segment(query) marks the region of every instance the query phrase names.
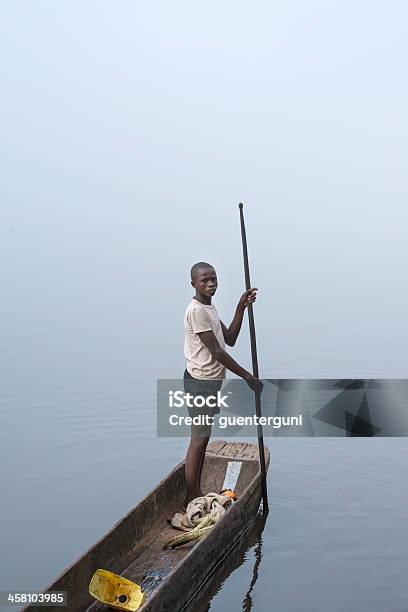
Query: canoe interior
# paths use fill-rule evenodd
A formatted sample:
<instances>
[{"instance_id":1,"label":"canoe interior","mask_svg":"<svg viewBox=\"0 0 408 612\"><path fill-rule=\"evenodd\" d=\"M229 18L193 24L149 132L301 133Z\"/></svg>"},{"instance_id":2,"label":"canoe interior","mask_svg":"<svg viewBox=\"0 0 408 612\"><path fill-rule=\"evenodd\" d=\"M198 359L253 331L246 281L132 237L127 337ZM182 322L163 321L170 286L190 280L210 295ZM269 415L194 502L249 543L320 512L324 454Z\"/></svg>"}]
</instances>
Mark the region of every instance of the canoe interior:
<instances>
[{"instance_id":1,"label":"canoe interior","mask_svg":"<svg viewBox=\"0 0 408 612\"><path fill-rule=\"evenodd\" d=\"M68 606L71 611L106 612L110 608L92 599L88 592L88 585L95 570L99 568L110 570L140 584L145 594L145 602L139 610L150 609L149 602L169 575L174 575L179 566L185 566L186 557L205 542L208 536L201 542L187 544L174 550L163 550L163 542L181 532L173 528L168 522L176 512L182 510L186 494L184 475L184 462L180 462L165 479L74 564L63 573L47 590L63 590L68 592ZM241 496L243 506L247 497L254 504L254 483L257 483L256 494L260 497L258 446L242 442L226 442L221 440L213 442L208 445L203 468L202 487L204 493L219 492L222 487L229 459L242 462L240 473L235 489L239 499L233 506L239 522L245 515L245 511L238 511ZM221 539L213 538L215 542L219 541L219 547L225 546ZM251 507L251 512L260 505L258 498L255 506ZM267 462L270 454L266 448ZM47 608L51 612L53 608Z\"/></svg>"},{"instance_id":2,"label":"canoe interior","mask_svg":"<svg viewBox=\"0 0 408 612\"><path fill-rule=\"evenodd\" d=\"M184 558L197 543L190 543L174 550L163 550L163 543L170 538L181 533L173 528L168 522L176 512L182 509L186 493L183 469L176 472L175 476L164 483L165 487L162 491L163 498L161 512L155 503L153 513L154 520L148 532L141 533L136 539L131 558L125 569L121 571L121 575L141 585L142 589L146 596L161 583ZM204 493L211 492L219 492L223 485L227 464L229 459L241 460L246 459L243 463L235 491L239 497L248 484L252 481L259 469L257 462L258 458L257 446L240 443L229 443L216 441L210 444L206 454L202 477L202 488ZM89 612L102 612L110 609L106 606L96 602L88 608Z\"/></svg>"}]
</instances>

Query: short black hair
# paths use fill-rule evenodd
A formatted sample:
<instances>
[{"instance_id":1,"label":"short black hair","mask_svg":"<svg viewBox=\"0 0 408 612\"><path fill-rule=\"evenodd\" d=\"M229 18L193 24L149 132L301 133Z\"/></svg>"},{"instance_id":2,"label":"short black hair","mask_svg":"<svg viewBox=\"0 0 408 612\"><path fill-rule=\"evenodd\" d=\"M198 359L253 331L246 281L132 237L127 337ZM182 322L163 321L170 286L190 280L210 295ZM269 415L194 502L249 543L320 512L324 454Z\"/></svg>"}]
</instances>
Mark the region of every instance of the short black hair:
<instances>
[{"instance_id":1,"label":"short black hair","mask_svg":"<svg viewBox=\"0 0 408 612\"><path fill-rule=\"evenodd\" d=\"M209 268L214 269L214 266L206 262L201 261L195 264L191 267L190 276L191 274L191 280L194 280L200 269L205 268Z\"/></svg>"}]
</instances>

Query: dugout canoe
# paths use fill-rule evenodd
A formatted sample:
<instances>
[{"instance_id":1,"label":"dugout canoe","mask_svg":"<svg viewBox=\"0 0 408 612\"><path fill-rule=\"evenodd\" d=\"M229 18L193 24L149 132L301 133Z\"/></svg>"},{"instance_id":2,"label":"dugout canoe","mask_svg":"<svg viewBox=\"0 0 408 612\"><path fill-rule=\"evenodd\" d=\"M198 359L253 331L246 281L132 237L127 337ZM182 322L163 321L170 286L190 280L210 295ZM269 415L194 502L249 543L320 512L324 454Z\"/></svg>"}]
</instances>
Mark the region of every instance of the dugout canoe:
<instances>
[{"instance_id":1,"label":"dugout canoe","mask_svg":"<svg viewBox=\"0 0 408 612\"><path fill-rule=\"evenodd\" d=\"M154 489L89 550L47 587L45 591L67 591L69 612L107 612L109 608L93 599L89 594L88 587L95 570L100 568L112 571L141 585L145 597L139 612L178 612L187 605L227 554L249 528L257 516L261 500L261 477L257 444L238 442L214 441L208 445L202 475L202 488L204 493L222 490L227 470L235 472L237 479L235 487L238 498L219 522L215 524L205 537L197 542L186 544L176 549L163 549L163 543L171 537L180 533L169 525L168 520L182 508L186 493L184 474L184 461L178 464ZM38 612L39 607L27 606L24 611ZM61 608L49 606L46 612L60 612ZM265 448L266 468L269 466L269 450Z\"/></svg>"}]
</instances>

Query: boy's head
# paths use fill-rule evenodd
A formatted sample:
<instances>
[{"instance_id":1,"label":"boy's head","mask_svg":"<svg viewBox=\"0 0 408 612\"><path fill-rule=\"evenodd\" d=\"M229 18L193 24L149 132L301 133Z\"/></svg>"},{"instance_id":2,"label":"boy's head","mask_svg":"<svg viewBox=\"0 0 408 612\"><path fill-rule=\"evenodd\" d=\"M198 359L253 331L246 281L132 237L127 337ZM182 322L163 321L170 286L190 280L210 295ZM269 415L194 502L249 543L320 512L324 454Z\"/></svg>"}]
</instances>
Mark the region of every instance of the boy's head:
<instances>
[{"instance_id":1,"label":"boy's head","mask_svg":"<svg viewBox=\"0 0 408 612\"><path fill-rule=\"evenodd\" d=\"M213 266L205 262L198 262L191 267L191 285L196 289L196 293L211 298L215 293L218 285L216 272Z\"/></svg>"}]
</instances>

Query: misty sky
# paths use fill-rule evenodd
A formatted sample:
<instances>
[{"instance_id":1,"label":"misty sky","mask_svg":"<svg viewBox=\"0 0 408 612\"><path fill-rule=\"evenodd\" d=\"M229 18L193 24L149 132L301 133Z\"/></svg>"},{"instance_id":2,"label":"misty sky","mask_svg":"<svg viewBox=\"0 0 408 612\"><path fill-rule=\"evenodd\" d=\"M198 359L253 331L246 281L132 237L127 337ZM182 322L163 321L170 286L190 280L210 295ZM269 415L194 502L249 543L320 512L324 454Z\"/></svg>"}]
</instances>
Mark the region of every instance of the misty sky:
<instances>
[{"instance_id":1,"label":"misty sky","mask_svg":"<svg viewBox=\"0 0 408 612\"><path fill-rule=\"evenodd\" d=\"M11 386L28 385L46 372L47 378L73 380L79 372L125 370L137 377L180 376L184 368L182 314L192 294L187 273L192 263L203 258L216 265L221 286L214 301L227 324L244 287L237 203L244 200L253 284L260 288L256 314L261 376L405 376L408 370L406 352L407 170L408 131L406 62L408 6L405 1L297 0L290 2L135 2L17 0L0 5L1 98L0 185L1 208L0 255L3 370ZM233 354L249 366L249 346L244 334Z\"/></svg>"}]
</instances>

